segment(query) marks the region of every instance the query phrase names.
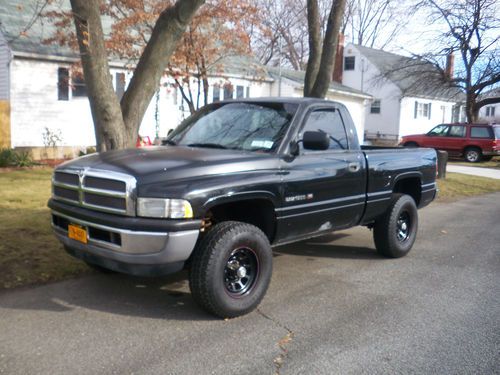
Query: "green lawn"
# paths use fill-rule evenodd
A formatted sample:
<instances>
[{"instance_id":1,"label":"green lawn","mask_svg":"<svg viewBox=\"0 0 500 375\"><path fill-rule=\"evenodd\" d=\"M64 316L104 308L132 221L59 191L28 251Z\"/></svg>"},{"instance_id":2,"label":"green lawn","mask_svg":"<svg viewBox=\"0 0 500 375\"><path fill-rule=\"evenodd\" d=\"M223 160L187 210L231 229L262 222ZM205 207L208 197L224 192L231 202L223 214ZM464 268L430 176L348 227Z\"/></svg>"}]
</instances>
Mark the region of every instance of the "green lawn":
<instances>
[{"instance_id":1,"label":"green lawn","mask_svg":"<svg viewBox=\"0 0 500 375\"><path fill-rule=\"evenodd\" d=\"M6 172L0 172L0 274L0 288L10 288L23 285L59 280L90 271L86 265L73 259L67 255L52 233L50 225L50 214L46 205L50 195L50 183L51 169L34 169Z\"/></svg>"},{"instance_id":2,"label":"green lawn","mask_svg":"<svg viewBox=\"0 0 500 375\"><path fill-rule=\"evenodd\" d=\"M46 205L50 195L50 183L51 169L28 169L23 170L4 172L0 171L0 289L11 288L24 285L35 284L64 279L92 271L83 263L74 259L67 255L52 233L50 225L50 214ZM500 180L494 180L457 174L448 174L447 179L438 181L440 191L438 201L449 202L465 197L493 192L500 191Z\"/></svg>"}]
</instances>

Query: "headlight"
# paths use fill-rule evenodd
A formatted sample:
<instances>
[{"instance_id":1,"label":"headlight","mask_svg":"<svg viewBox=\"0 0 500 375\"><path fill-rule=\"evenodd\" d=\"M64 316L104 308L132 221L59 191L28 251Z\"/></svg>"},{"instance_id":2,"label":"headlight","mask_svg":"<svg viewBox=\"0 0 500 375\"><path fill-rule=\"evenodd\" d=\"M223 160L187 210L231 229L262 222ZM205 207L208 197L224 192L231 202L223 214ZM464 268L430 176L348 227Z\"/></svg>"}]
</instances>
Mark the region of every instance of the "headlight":
<instances>
[{"instance_id":1,"label":"headlight","mask_svg":"<svg viewBox=\"0 0 500 375\"><path fill-rule=\"evenodd\" d=\"M189 202L185 200L179 199L146 198L137 198L137 215L142 217L163 218L171 218L175 219L188 218L193 218L193 211Z\"/></svg>"}]
</instances>

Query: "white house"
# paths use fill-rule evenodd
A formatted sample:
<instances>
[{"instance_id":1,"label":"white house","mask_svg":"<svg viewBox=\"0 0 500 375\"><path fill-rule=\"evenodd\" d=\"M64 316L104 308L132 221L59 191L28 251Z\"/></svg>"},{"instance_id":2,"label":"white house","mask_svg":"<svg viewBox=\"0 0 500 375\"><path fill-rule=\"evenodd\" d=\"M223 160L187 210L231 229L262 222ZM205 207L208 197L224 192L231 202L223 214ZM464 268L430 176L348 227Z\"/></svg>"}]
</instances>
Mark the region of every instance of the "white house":
<instances>
[{"instance_id":1,"label":"white house","mask_svg":"<svg viewBox=\"0 0 500 375\"><path fill-rule=\"evenodd\" d=\"M500 123L500 103L493 104L487 105L479 109L479 121L482 121L492 123ZM483 94L480 99L487 98L500 98L500 88L496 88L488 91Z\"/></svg>"},{"instance_id":2,"label":"white house","mask_svg":"<svg viewBox=\"0 0 500 375\"><path fill-rule=\"evenodd\" d=\"M353 44L347 44L343 50L341 82L345 85L370 94L374 99L366 110L365 139L373 142L396 143L401 136L426 132L436 125L445 122L463 121L463 116L460 104L462 98L459 90L444 86L436 80L429 79L430 64L423 64L414 59L387 52ZM452 57L449 61L449 73L452 74Z\"/></svg>"},{"instance_id":3,"label":"white house","mask_svg":"<svg viewBox=\"0 0 500 375\"><path fill-rule=\"evenodd\" d=\"M33 0L3 0L0 5L0 147L27 148L31 150L35 158L49 157L52 151L58 152L50 157L72 157L88 147L95 145L94 129L84 81L74 72L74 65L80 58L69 48L41 43L55 31L52 25L39 19L25 33L22 29L32 21L29 4L33 5ZM278 96L281 81L281 96L302 96L304 73L300 72L293 75L285 70L281 79L274 69L269 71L249 58L240 56L226 59L223 64L223 71L211 71L209 78L208 102L234 98ZM139 133L150 138L163 137L190 113L172 77L165 76L144 117ZM330 88L328 98L340 101L349 107L361 139L364 133L364 115L370 96L354 89L334 83ZM118 96L122 95L133 73L120 61L109 61L114 88ZM49 136L54 140L58 147L47 147ZM199 102L205 102L202 94Z\"/></svg>"},{"instance_id":4,"label":"white house","mask_svg":"<svg viewBox=\"0 0 500 375\"><path fill-rule=\"evenodd\" d=\"M346 106L350 113L357 130L359 140L362 145L364 140L366 111L372 100L372 96L361 91L333 81L330 85L326 98L332 100L340 102ZM268 67L267 70L274 81L271 88L271 96L280 96L299 97L303 96L305 73L304 71L297 71L285 69L273 68Z\"/></svg>"}]
</instances>

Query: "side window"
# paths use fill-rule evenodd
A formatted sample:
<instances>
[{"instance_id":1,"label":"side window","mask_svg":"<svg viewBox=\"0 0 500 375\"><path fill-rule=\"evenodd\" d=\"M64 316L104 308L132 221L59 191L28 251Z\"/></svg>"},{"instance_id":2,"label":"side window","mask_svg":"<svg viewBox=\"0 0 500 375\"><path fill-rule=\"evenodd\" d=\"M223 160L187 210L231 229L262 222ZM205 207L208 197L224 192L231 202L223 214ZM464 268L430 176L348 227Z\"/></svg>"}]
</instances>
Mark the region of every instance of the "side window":
<instances>
[{"instance_id":1,"label":"side window","mask_svg":"<svg viewBox=\"0 0 500 375\"><path fill-rule=\"evenodd\" d=\"M216 102L220 101L220 86L218 85L214 85L213 88L213 93L212 102Z\"/></svg>"},{"instance_id":2,"label":"side window","mask_svg":"<svg viewBox=\"0 0 500 375\"><path fill-rule=\"evenodd\" d=\"M486 127L471 127L471 138L492 138L492 136L488 128Z\"/></svg>"},{"instance_id":3,"label":"side window","mask_svg":"<svg viewBox=\"0 0 500 375\"><path fill-rule=\"evenodd\" d=\"M449 135L447 136L454 137L465 137L466 130L465 126L455 125L454 125L450 127Z\"/></svg>"},{"instance_id":4,"label":"side window","mask_svg":"<svg viewBox=\"0 0 500 375\"><path fill-rule=\"evenodd\" d=\"M66 68L58 68L58 85L57 83L58 91L58 100L67 101L69 100L69 70Z\"/></svg>"},{"instance_id":5,"label":"side window","mask_svg":"<svg viewBox=\"0 0 500 375\"><path fill-rule=\"evenodd\" d=\"M344 59L344 69L345 71L354 70L355 68L355 56L346 56Z\"/></svg>"},{"instance_id":6,"label":"side window","mask_svg":"<svg viewBox=\"0 0 500 375\"><path fill-rule=\"evenodd\" d=\"M434 128L427 134L430 136L447 136L449 126L445 125L439 125Z\"/></svg>"},{"instance_id":7,"label":"side window","mask_svg":"<svg viewBox=\"0 0 500 375\"><path fill-rule=\"evenodd\" d=\"M315 110L310 113L302 130L302 134L307 131L319 131L328 134L330 141L330 150L337 150L348 149L348 143L345 128L342 119L338 110Z\"/></svg>"}]
</instances>

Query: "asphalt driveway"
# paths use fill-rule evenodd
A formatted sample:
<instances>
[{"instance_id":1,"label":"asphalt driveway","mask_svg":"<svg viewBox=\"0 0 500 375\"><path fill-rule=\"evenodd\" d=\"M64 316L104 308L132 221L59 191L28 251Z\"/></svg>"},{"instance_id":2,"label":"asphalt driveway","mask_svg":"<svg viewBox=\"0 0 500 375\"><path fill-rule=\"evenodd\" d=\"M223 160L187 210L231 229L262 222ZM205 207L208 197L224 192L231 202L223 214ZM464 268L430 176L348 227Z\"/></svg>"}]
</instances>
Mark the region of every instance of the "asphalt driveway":
<instances>
[{"instance_id":1,"label":"asphalt driveway","mask_svg":"<svg viewBox=\"0 0 500 375\"><path fill-rule=\"evenodd\" d=\"M407 258L392 260L379 257L374 251L370 232L363 228L356 228L323 238L277 249L271 287L259 310L241 318L225 321L214 319L197 308L191 298L184 275L157 280L137 279L119 275L94 275L55 284L0 293L0 373L15 374L271 374L384 374L392 373L483 374L500 373L500 192L451 204L434 204L420 212L421 223L416 245Z\"/></svg>"}]
</instances>

